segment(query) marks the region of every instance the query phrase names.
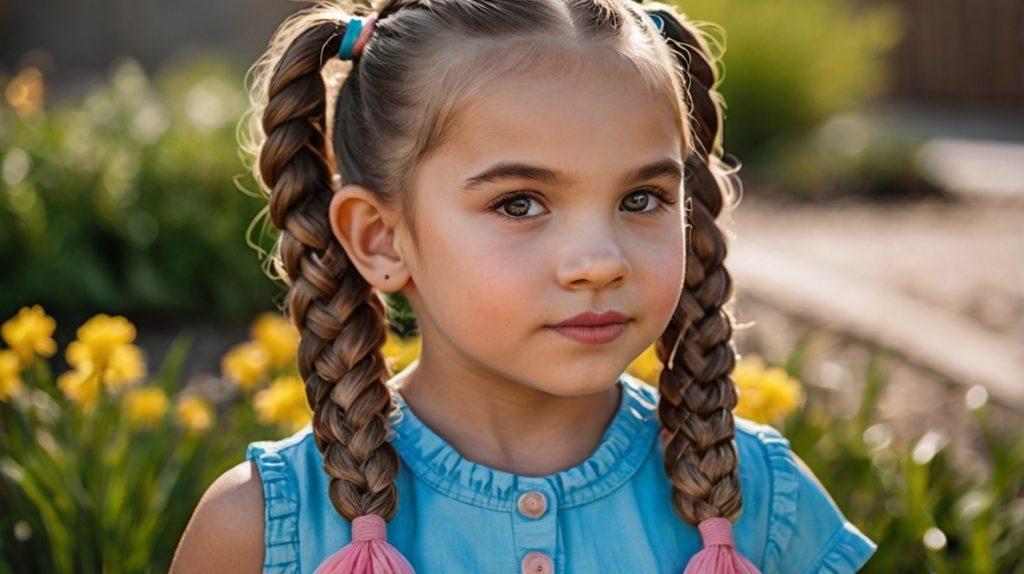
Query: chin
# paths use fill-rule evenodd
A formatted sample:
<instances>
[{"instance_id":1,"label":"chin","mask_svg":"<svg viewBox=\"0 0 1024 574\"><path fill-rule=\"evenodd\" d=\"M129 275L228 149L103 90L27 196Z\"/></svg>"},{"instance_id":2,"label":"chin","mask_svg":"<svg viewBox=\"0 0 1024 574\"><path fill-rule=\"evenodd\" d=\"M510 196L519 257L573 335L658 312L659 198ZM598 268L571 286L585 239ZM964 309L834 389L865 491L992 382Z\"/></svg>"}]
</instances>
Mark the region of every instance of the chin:
<instances>
[{"instance_id":1,"label":"chin","mask_svg":"<svg viewBox=\"0 0 1024 574\"><path fill-rule=\"evenodd\" d=\"M591 372L574 375L565 375L544 386L543 390L551 394L564 397L586 396L604 391L616 384L622 371L613 372L608 371Z\"/></svg>"}]
</instances>

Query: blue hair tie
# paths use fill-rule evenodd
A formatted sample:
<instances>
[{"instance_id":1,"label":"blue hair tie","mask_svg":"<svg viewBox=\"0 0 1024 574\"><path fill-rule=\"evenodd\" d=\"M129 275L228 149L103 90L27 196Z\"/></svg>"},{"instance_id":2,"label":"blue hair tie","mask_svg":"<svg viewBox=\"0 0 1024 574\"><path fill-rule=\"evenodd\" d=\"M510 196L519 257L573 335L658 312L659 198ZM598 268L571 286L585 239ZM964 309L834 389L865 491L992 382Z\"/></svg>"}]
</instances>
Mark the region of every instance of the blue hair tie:
<instances>
[{"instance_id":1,"label":"blue hair tie","mask_svg":"<svg viewBox=\"0 0 1024 574\"><path fill-rule=\"evenodd\" d=\"M363 29L364 21L362 18L353 17L349 21L346 26L345 32L339 48L338 55L342 60L351 60L353 56L353 50Z\"/></svg>"},{"instance_id":2,"label":"blue hair tie","mask_svg":"<svg viewBox=\"0 0 1024 574\"><path fill-rule=\"evenodd\" d=\"M664 31L664 21L660 15L652 13L648 13L648 15L655 25L659 32Z\"/></svg>"}]
</instances>

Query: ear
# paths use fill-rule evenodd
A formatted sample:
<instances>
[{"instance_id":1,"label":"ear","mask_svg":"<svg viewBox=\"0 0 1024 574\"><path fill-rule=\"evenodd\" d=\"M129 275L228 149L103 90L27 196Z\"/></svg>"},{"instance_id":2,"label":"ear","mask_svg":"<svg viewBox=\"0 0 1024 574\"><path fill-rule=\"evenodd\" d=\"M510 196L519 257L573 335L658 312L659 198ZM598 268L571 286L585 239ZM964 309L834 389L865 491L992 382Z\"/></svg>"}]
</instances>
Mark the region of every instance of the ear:
<instances>
[{"instance_id":1,"label":"ear","mask_svg":"<svg viewBox=\"0 0 1024 574\"><path fill-rule=\"evenodd\" d=\"M403 258L395 247L395 228L400 221L400 217L379 200L371 191L359 185L347 185L342 187L333 195L328 209L331 228L336 239L340 242L354 265L371 286L383 292L399 292L409 279Z\"/></svg>"}]
</instances>

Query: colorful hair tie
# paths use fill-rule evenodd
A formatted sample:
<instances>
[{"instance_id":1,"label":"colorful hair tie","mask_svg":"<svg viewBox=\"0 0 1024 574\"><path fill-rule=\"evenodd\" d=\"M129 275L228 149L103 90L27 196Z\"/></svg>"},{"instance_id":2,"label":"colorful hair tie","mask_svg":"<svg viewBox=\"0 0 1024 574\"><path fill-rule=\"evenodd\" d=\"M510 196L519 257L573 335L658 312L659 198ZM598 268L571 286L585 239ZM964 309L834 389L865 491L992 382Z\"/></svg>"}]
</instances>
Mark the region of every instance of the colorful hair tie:
<instances>
[{"instance_id":1,"label":"colorful hair tie","mask_svg":"<svg viewBox=\"0 0 1024 574\"><path fill-rule=\"evenodd\" d=\"M659 15L654 13L647 13L650 19L654 22L656 29L661 33L664 29L664 22L663 18Z\"/></svg>"},{"instance_id":2,"label":"colorful hair tie","mask_svg":"<svg viewBox=\"0 0 1024 574\"><path fill-rule=\"evenodd\" d=\"M339 48L338 55L341 60L353 60L359 57L375 26L377 15L375 13L367 18L352 17L346 25L346 29Z\"/></svg>"}]
</instances>

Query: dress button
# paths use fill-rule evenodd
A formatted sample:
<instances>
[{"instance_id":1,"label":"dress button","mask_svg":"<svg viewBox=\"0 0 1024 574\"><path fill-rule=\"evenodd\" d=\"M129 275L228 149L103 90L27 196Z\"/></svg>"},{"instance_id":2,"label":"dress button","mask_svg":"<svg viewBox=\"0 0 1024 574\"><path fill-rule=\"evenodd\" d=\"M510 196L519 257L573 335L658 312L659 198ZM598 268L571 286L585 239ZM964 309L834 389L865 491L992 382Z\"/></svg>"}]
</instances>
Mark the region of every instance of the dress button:
<instances>
[{"instance_id":1,"label":"dress button","mask_svg":"<svg viewBox=\"0 0 1024 574\"><path fill-rule=\"evenodd\" d=\"M518 500L518 509L525 517L536 519L544 515L547 508L547 500L543 493L536 491L532 491L522 494Z\"/></svg>"},{"instance_id":2,"label":"dress button","mask_svg":"<svg viewBox=\"0 0 1024 574\"><path fill-rule=\"evenodd\" d=\"M552 574L554 569L552 559L544 553L535 551L530 553L525 556L522 562L522 570L523 574Z\"/></svg>"}]
</instances>

